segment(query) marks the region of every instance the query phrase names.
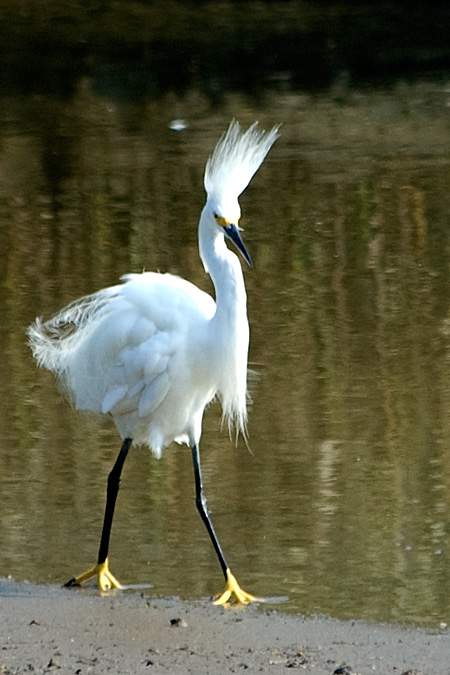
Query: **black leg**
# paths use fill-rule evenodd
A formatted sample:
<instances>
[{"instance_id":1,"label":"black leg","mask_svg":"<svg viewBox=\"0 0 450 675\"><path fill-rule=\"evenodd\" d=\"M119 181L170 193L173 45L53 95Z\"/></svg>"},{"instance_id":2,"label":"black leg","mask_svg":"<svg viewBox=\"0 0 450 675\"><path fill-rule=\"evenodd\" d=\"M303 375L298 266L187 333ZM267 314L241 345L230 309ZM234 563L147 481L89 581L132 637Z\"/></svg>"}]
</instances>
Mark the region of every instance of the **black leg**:
<instances>
[{"instance_id":1,"label":"black leg","mask_svg":"<svg viewBox=\"0 0 450 675\"><path fill-rule=\"evenodd\" d=\"M196 497L196 505L202 519L206 527L212 542L220 563L225 579L227 579L228 566L223 553L219 542L208 513L207 504L203 489L201 471L199 450L196 444L191 447L194 468Z\"/></svg>"},{"instance_id":2,"label":"black leg","mask_svg":"<svg viewBox=\"0 0 450 675\"><path fill-rule=\"evenodd\" d=\"M98 557L98 564L102 563L106 560L108 553L111 530L116 501L120 485L120 479L123 466L132 442L132 438L125 438L122 444L119 454L113 467L108 477L107 488L107 495L103 526Z\"/></svg>"},{"instance_id":3,"label":"black leg","mask_svg":"<svg viewBox=\"0 0 450 675\"><path fill-rule=\"evenodd\" d=\"M64 586L67 587L81 585L86 580L93 576L98 575L99 586L104 590L112 588L121 588L122 586L110 572L107 560L111 530L117 495L119 490L121 474L125 460L132 442L132 438L126 438L123 442L118 456L114 465L108 477L106 505L97 565L80 575L69 580Z\"/></svg>"}]
</instances>

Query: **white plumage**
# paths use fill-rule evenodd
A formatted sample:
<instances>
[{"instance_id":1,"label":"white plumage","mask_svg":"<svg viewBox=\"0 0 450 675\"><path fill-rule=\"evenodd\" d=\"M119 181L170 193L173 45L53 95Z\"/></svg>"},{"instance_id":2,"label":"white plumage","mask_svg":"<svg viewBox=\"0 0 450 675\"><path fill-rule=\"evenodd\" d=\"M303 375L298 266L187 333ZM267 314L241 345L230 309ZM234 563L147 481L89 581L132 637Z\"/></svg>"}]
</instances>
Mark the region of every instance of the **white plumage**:
<instances>
[{"instance_id":1,"label":"white plumage","mask_svg":"<svg viewBox=\"0 0 450 675\"><path fill-rule=\"evenodd\" d=\"M57 376L76 408L111 415L122 438L148 445L158 458L164 447L175 441L189 444L193 449L198 447L204 409L215 396L220 398L225 419L245 434L246 421L247 363L249 332L246 309L246 292L239 258L226 246L226 239L234 243L250 265L250 259L239 233L238 223L240 216L238 197L246 187L278 135L276 126L268 133L258 129L256 122L244 134L237 122L232 122L207 162L204 183L208 197L200 218L198 233L201 259L214 284L216 300L181 278L169 274L147 273L126 275L122 283L76 301L45 323L38 319L29 329L30 345L38 364L51 371Z\"/></svg>"},{"instance_id":2,"label":"white plumage","mask_svg":"<svg viewBox=\"0 0 450 675\"><path fill-rule=\"evenodd\" d=\"M222 136L206 166L204 183L208 198L236 200L245 189L263 161L270 148L278 136L278 127L274 127L269 133L259 129L256 122L251 126L245 134L241 133L240 125L236 122L232 122L226 133Z\"/></svg>"},{"instance_id":3,"label":"white plumage","mask_svg":"<svg viewBox=\"0 0 450 675\"><path fill-rule=\"evenodd\" d=\"M207 357L208 324L215 312L214 300L188 282L169 274L144 273L126 275L123 284L102 290L70 305L44 325L38 320L30 329L30 340L34 354L39 364L55 373L77 409L111 414L122 438L128 437L139 443L147 443L156 456L160 456L162 449L175 440L182 442L199 441L198 432L202 410L216 393L212 373L214 363L209 369L203 357ZM191 340L194 344L187 348Z\"/></svg>"}]
</instances>

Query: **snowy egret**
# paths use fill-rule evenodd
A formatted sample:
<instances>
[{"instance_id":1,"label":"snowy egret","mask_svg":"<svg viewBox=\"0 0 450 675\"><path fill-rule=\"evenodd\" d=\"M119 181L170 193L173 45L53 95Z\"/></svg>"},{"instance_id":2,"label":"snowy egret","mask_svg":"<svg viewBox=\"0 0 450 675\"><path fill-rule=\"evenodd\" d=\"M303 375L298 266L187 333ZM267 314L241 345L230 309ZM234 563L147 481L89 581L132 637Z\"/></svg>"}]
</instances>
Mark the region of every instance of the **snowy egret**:
<instances>
[{"instance_id":1,"label":"snowy egret","mask_svg":"<svg viewBox=\"0 0 450 675\"><path fill-rule=\"evenodd\" d=\"M204 180L207 199L199 221L198 234L200 257L213 282L216 300L187 281L170 274L148 273L125 275L122 284L107 288L73 302L45 324L38 318L28 330L30 345L38 364L56 374L77 409L111 415L122 439L121 449L108 478L106 504L97 565L67 582L66 586L77 585L95 575L101 589L122 588L109 569L108 554L111 528L122 468L132 442L147 444L157 458L163 449L174 441L188 444L191 448L195 480L196 505L209 534L226 580L226 589L214 602L225 605L230 599L245 604L256 599L241 589L226 561L208 513L202 482L199 447L204 409L216 396L220 399L225 420L246 435L247 361L249 337L244 279L239 259L226 245L226 241L232 242L251 267L251 260L242 240L239 227L240 211L238 200L278 136L278 126L265 133L255 122L245 133L234 120L216 146L206 165Z\"/></svg>"}]
</instances>

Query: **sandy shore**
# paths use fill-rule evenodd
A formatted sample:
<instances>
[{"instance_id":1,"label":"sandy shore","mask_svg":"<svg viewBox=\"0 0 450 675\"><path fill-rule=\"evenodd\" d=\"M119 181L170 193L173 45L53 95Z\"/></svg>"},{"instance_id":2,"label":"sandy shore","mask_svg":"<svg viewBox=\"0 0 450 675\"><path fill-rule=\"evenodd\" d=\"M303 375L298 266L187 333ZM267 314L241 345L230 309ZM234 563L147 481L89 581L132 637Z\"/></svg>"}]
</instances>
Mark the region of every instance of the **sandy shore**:
<instances>
[{"instance_id":1,"label":"sandy shore","mask_svg":"<svg viewBox=\"0 0 450 675\"><path fill-rule=\"evenodd\" d=\"M450 675L450 630L443 625L441 631L430 631L357 621L347 622L323 618L284 615L265 606L251 607L241 610L216 608L209 601L195 602L155 598L137 591L102 597L92 589L63 589L52 586L35 586L0 580L0 673L4 675L21 673L120 674L126 673L160 675L174 674L217 675L224 673L284 673L290 668L320 675L343 674Z\"/></svg>"}]
</instances>

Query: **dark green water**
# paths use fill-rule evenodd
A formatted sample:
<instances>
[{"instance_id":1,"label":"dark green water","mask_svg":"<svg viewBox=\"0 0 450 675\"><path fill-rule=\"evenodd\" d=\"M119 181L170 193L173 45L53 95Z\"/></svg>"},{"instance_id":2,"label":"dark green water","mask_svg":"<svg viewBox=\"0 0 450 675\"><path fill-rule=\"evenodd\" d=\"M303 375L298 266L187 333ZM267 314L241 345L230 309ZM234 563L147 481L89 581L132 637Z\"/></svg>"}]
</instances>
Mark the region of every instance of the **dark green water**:
<instances>
[{"instance_id":1,"label":"dark green water","mask_svg":"<svg viewBox=\"0 0 450 675\"><path fill-rule=\"evenodd\" d=\"M36 315L48 317L72 299L117 281L124 272L156 269L178 273L210 291L197 251L196 225L203 202L202 173L207 156L233 116L246 125L258 118L265 128L282 121L281 137L241 200L246 242L255 267L245 271L251 327L251 362L260 375L254 387L249 425L251 453L240 440L236 448L221 427L218 405L206 412L202 448L205 487L215 526L233 570L246 590L262 596L288 596L284 610L435 625L450 618L450 370L449 273L450 253L450 152L449 87L444 83L401 84L388 90L346 89L338 102L335 96L271 92L259 103L231 93L217 108L195 88L182 98L173 93L143 102L118 102L95 93L85 78L68 101L43 94L0 98L0 429L0 575L42 583L61 583L95 561L101 527L106 479L120 444L111 423L78 415L63 401L51 376L35 368L23 332ZM190 451L173 445L158 462L143 448L133 449L125 468L111 544L111 567L124 584L154 584L151 592L193 598L212 595L222 589L221 571L195 508ZM168 127L175 117L187 120L187 129L177 133Z\"/></svg>"}]
</instances>

